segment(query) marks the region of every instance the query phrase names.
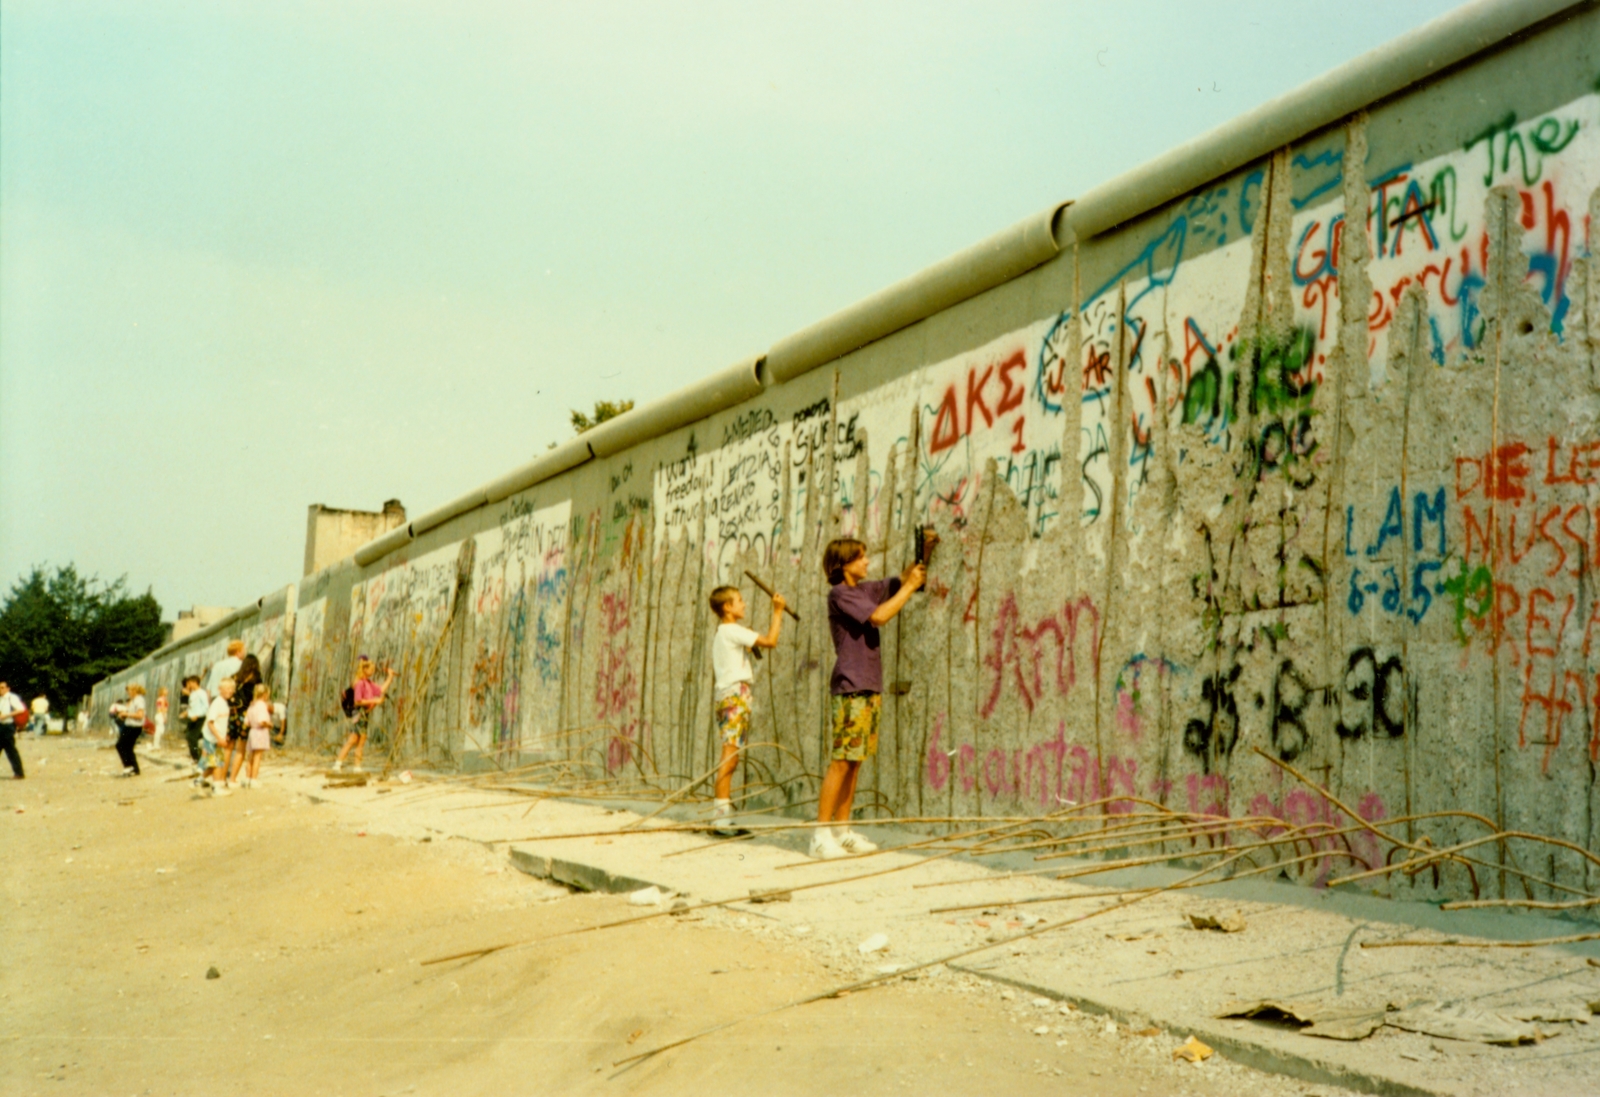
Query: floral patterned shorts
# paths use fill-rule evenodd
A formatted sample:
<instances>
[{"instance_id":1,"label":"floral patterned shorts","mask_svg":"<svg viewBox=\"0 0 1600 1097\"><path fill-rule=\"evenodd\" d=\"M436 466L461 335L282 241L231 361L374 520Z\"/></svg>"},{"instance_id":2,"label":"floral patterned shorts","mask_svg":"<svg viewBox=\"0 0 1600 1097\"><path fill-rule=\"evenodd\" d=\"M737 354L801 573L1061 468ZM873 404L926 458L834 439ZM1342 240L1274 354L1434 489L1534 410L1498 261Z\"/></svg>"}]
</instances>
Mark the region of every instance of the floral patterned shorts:
<instances>
[{"instance_id":1,"label":"floral patterned shorts","mask_svg":"<svg viewBox=\"0 0 1600 1097\"><path fill-rule=\"evenodd\" d=\"M881 710L881 694L864 692L832 696L831 702L832 745L831 756L832 760L862 761L876 754Z\"/></svg>"},{"instance_id":2,"label":"floral patterned shorts","mask_svg":"<svg viewBox=\"0 0 1600 1097\"><path fill-rule=\"evenodd\" d=\"M723 743L741 749L745 748L751 719L751 685L747 682L739 682L732 687L732 691L715 700L715 716L718 733Z\"/></svg>"}]
</instances>

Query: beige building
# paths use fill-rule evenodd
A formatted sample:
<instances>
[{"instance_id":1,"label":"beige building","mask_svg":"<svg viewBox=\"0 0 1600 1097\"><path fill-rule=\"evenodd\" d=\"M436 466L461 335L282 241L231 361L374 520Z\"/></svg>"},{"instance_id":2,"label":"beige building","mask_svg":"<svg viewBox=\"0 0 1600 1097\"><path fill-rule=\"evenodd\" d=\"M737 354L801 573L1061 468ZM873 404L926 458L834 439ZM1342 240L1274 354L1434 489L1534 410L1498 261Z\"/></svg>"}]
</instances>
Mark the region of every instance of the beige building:
<instances>
[{"instance_id":1,"label":"beige building","mask_svg":"<svg viewBox=\"0 0 1600 1097\"><path fill-rule=\"evenodd\" d=\"M169 634L165 642L170 643L184 638L220 620L232 612L232 607L212 606L200 606L196 605L187 610L178 611L176 619L169 627Z\"/></svg>"},{"instance_id":2,"label":"beige building","mask_svg":"<svg viewBox=\"0 0 1600 1097\"><path fill-rule=\"evenodd\" d=\"M377 511L336 509L315 503L308 508L308 514L303 574L310 575L350 555L363 544L406 523L407 517L405 509L399 500L390 499Z\"/></svg>"}]
</instances>

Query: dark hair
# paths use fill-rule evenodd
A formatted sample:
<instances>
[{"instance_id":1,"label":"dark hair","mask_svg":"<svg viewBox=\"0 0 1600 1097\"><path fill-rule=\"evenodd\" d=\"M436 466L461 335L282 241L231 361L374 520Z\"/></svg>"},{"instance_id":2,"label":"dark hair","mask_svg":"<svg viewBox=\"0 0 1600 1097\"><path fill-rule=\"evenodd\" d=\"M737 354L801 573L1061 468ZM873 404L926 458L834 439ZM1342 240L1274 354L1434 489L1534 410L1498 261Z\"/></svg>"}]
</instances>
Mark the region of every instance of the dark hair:
<instances>
[{"instance_id":1,"label":"dark hair","mask_svg":"<svg viewBox=\"0 0 1600 1097\"><path fill-rule=\"evenodd\" d=\"M842 538L830 541L824 552L822 566L830 584L837 585L845 582L843 568L866 554L866 546L862 541L852 538Z\"/></svg>"},{"instance_id":2,"label":"dark hair","mask_svg":"<svg viewBox=\"0 0 1600 1097\"><path fill-rule=\"evenodd\" d=\"M187 685L193 682L197 687L200 683L200 678L195 675L187 675L182 680L181 685Z\"/></svg>"},{"instance_id":3,"label":"dark hair","mask_svg":"<svg viewBox=\"0 0 1600 1097\"><path fill-rule=\"evenodd\" d=\"M724 585L716 588L710 593L709 603L712 611L719 619L723 617L725 609L739 592L737 587L729 585Z\"/></svg>"},{"instance_id":4,"label":"dark hair","mask_svg":"<svg viewBox=\"0 0 1600 1097\"><path fill-rule=\"evenodd\" d=\"M240 667L235 673L236 684L241 687L262 681L262 675L258 657L253 653L249 653L242 658Z\"/></svg>"}]
</instances>

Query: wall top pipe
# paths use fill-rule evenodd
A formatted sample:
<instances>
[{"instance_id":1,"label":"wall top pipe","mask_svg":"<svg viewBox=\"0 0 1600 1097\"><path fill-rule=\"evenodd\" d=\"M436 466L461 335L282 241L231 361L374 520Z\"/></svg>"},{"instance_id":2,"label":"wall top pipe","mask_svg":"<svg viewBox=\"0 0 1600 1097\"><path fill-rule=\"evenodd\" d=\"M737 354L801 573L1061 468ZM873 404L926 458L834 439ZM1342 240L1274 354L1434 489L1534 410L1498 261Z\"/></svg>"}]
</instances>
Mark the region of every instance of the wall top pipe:
<instances>
[{"instance_id":1,"label":"wall top pipe","mask_svg":"<svg viewBox=\"0 0 1600 1097\"><path fill-rule=\"evenodd\" d=\"M767 354L767 367L772 383L784 383L810 370L1014 278L1048 261L1059 252L1056 230L1065 203L1040 212L924 270L777 342Z\"/></svg>"},{"instance_id":2,"label":"wall top pipe","mask_svg":"<svg viewBox=\"0 0 1600 1097\"><path fill-rule=\"evenodd\" d=\"M409 543L414 537L411 523L407 523L391 530L357 549L353 556L356 563L364 567L385 555Z\"/></svg>"},{"instance_id":3,"label":"wall top pipe","mask_svg":"<svg viewBox=\"0 0 1600 1097\"><path fill-rule=\"evenodd\" d=\"M1589 6L1587 0L1477 0L1439 17L1292 90L1083 194L1066 213L1064 224L1079 240L1089 238L1159 207L1312 132L1319 130L1565 11Z\"/></svg>"},{"instance_id":4,"label":"wall top pipe","mask_svg":"<svg viewBox=\"0 0 1600 1097\"><path fill-rule=\"evenodd\" d=\"M484 490L487 503L495 503L538 483L551 478L591 459L593 455L586 442L580 438L573 438L547 451L526 464L485 485Z\"/></svg>"},{"instance_id":5,"label":"wall top pipe","mask_svg":"<svg viewBox=\"0 0 1600 1097\"><path fill-rule=\"evenodd\" d=\"M587 431L581 436L596 457L606 457L646 440L659 436L757 396L763 391L763 355L744 360L646 405L629 411Z\"/></svg>"}]
</instances>

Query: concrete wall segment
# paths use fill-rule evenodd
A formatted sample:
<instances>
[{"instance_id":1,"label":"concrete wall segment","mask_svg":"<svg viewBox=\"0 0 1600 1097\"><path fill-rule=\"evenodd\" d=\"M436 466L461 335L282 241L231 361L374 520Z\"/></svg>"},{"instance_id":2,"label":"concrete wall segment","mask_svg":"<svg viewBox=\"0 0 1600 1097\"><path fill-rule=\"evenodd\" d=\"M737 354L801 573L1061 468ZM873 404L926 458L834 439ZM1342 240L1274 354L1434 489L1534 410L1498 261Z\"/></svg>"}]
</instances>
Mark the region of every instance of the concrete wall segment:
<instances>
[{"instance_id":1,"label":"concrete wall segment","mask_svg":"<svg viewBox=\"0 0 1600 1097\"><path fill-rule=\"evenodd\" d=\"M884 633L887 692L879 757L863 773L861 805L899 812L1048 810L1067 801L1147 799L1257 827L1350 820L1255 751L1296 766L1368 820L1414 817L1405 833L1442 845L1483 834L1481 818L1599 846L1600 666L1591 564L1600 548L1600 395L1595 386L1600 322L1591 232L1600 200L1600 8L1580 4L1573 16L1204 179L1164 205L1077 240L1026 272L857 346L739 402L562 469L587 443L483 493L492 501L416 532L416 540L307 578L297 596L291 726L324 747L343 735L335 701L358 651L400 669L389 731L408 718L407 756L461 766L544 759L573 777L647 774L666 784L708 769L713 753L707 593L749 568L773 582L802 614L757 671L755 724L744 775L770 803L805 810L824 764L828 645L819 554L833 535L861 536L880 575L905 566L913 527L928 521L945 536L924 596ZM1489 848L1472 871L1455 864L1391 886L1415 898L1523 893L1554 898L1600 882L1578 856L1522 863ZM1327 839L1284 873L1312 885L1384 859L1375 839ZM745 591L758 620L766 599Z\"/></svg>"}]
</instances>

